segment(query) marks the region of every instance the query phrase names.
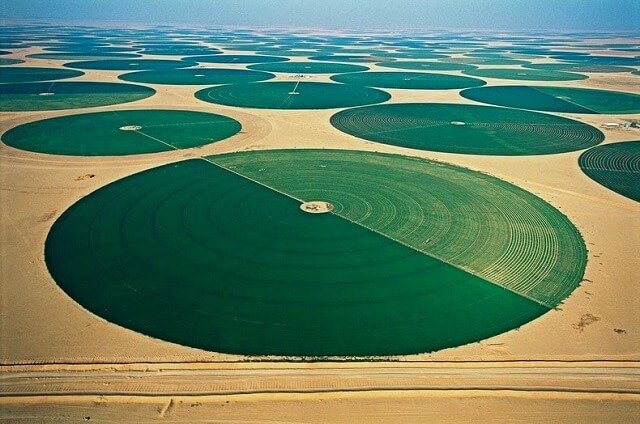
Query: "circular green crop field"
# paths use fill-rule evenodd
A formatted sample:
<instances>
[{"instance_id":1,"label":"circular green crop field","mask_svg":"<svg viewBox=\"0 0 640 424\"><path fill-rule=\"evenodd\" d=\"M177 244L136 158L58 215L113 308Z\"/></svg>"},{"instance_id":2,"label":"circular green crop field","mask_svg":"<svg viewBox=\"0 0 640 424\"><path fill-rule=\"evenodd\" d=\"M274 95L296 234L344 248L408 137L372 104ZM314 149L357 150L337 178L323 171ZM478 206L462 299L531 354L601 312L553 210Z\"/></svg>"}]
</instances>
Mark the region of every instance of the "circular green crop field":
<instances>
[{"instance_id":1,"label":"circular green crop field","mask_svg":"<svg viewBox=\"0 0 640 424\"><path fill-rule=\"evenodd\" d=\"M262 55L236 55L224 54L222 55L209 55L189 57L189 60L200 63L214 63L237 64L267 63L274 62L282 62L290 60L285 57Z\"/></svg>"},{"instance_id":2,"label":"circular green crop field","mask_svg":"<svg viewBox=\"0 0 640 424\"><path fill-rule=\"evenodd\" d=\"M155 93L154 89L148 87L130 84L94 82L54 82L25 83L17 84L0 84L0 111L31 111L69 109L92 107L110 105L131 102L149 97Z\"/></svg>"},{"instance_id":3,"label":"circular green crop field","mask_svg":"<svg viewBox=\"0 0 640 424\"><path fill-rule=\"evenodd\" d=\"M316 109L337 108L379 103L386 101L391 97L388 93L371 88L358 86L330 83L312 82L265 82L261 83L226 85L201 90L195 93L196 98L207 102L240 107L278 109Z\"/></svg>"},{"instance_id":4,"label":"circular green crop field","mask_svg":"<svg viewBox=\"0 0 640 424\"><path fill-rule=\"evenodd\" d=\"M0 58L0 66L6 66L13 65L17 64L24 63L24 60L8 58Z\"/></svg>"},{"instance_id":5,"label":"circular green crop field","mask_svg":"<svg viewBox=\"0 0 640 424\"><path fill-rule=\"evenodd\" d=\"M270 73L239 69L196 69L179 69L161 70L143 71L124 74L119 76L119 79L132 82L150 83L157 84L190 85L208 85L246 83L269 80L276 76Z\"/></svg>"},{"instance_id":6,"label":"circular green crop field","mask_svg":"<svg viewBox=\"0 0 640 424\"><path fill-rule=\"evenodd\" d=\"M522 67L533 69L543 70L564 71L572 72L601 73L631 72L635 69L633 68L623 66L603 65L575 64L575 63L541 63L525 65Z\"/></svg>"},{"instance_id":7,"label":"circular green crop field","mask_svg":"<svg viewBox=\"0 0 640 424\"><path fill-rule=\"evenodd\" d=\"M561 213L534 195L493 177L449 165L405 157L362 152L319 150L296 150L239 153L178 162L141 172L110 184L83 198L62 214L53 225L45 243L45 261L54 279L69 296L88 310L116 324L163 340L214 351L254 355L326 356L331 355L390 355L428 352L478 341L520 326L550 310L573 291L582 278L586 261L586 248L577 230ZM331 202L333 211L320 214L304 213L300 203L313 200Z\"/></svg>"},{"instance_id":8,"label":"circular green crop field","mask_svg":"<svg viewBox=\"0 0 640 424\"><path fill-rule=\"evenodd\" d=\"M465 90L460 93L465 98L479 102L503 106L544 111L571 113L598 114L627 114L640 112L640 95L631 93L592 89L544 86L491 86L493 87L473 88Z\"/></svg>"},{"instance_id":9,"label":"circular green crop field","mask_svg":"<svg viewBox=\"0 0 640 424\"><path fill-rule=\"evenodd\" d=\"M588 77L584 75L574 73L550 70L524 69L502 68L484 68L480 69L463 70L464 74L487 78L518 80L549 81L566 81L587 79Z\"/></svg>"},{"instance_id":10,"label":"circular green crop field","mask_svg":"<svg viewBox=\"0 0 640 424\"><path fill-rule=\"evenodd\" d=\"M384 52L377 53L376 56L397 59L431 59L446 58L450 56L448 54L444 54L440 52L435 52L428 50L421 51L420 49L416 51L406 51Z\"/></svg>"},{"instance_id":11,"label":"circular green crop field","mask_svg":"<svg viewBox=\"0 0 640 424\"><path fill-rule=\"evenodd\" d=\"M483 80L462 76L432 73L408 72L359 72L332 76L331 79L336 82L359 85L383 88L408 89L425 89L430 90L453 89L457 89L482 86L486 84Z\"/></svg>"},{"instance_id":12,"label":"circular green crop field","mask_svg":"<svg viewBox=\"0 0 640 424\"><path fill-rule=\"evenodd\" d=\"M281 62L279 63L272 63L258 64L249 66L249 69L272 72L302 74L321 74L325 73L330 74L365 71L369 69L368 67L359 65L335 63L329 62L325 63L321 62Z\"/></svg>"},{"instance_id":13,"label":"circular green crop field","mask_svg":"<svg viewBox=\"0 0 640 424\"><path fill-rule=\"evenodd\" d=\"M92 70L119 70L123 71L140 70L150 70L169 69L186 68L194 65L193 61L188 62L179 60L145 59L107 59L103 60L97 60L81 61L66 63L63 66L70 68Z\"/></svg>"},{"instance_id":14,"label":"circular green crop field","mask_svg":"<svg viewBox=\"0 0 640 424\"><path fill-rule=\"evenodd\" d=\"M40 53L27 55L27 57L36 59L59 60L83 61L96 60L126 59L141 57L141 54L131 53L108 52L88 53L59 53Z\"/></svg>"},{"instance_id":15,"label":"circular green crop field","mask_svg":"<svg viewBox=\"0 0 640 424\"><path fill-rule=\"evenodd\" d=\"M43 153L69 155L94 156L152 153L199 146L227 138L239 132L241 128L240 122L225 116L201 112L170 110L132 110L130 111L113 111L72 115L47 119L23 124L8 131L2 135L2 141L6 144L20 149Z\"/></svg>"},{"instance_id":16,"label":"circular green crop field","mask_svg":"<svg viewBox=\"0 0 640 424\"><path fill-rule=\"evenodd\" d=\"M5 83L20 83L44 81L49 81L72 78L80 76L84 74L84 72L66 69L32 67L31 67L4 67L0 69L0 82Z\"/></svg>"},{"instance_id":17,"label":"circular green crop field","mask_svg":"<svg viewBox=\"0 0 640 424\"><path fill-rule=\"evenodd\" d=\"M358 63L377 62L387 60L391 61L395 59L372 55L360 54L331 54L327 55L318 55L309 57L310 60L318 61L322 61L333 62Z\"/></svg>"},{"instance_id":18,"label":"circular green crop field","mask_svg":"<svg viewBox=\"0 0 640 424\"><path fill-rule=\"evenodd\" d=\"M337 113L331 117L332 125L343 132L368 140L415 149L468 154L503 155L530 155L559 153L584 149L603 142L604 136L597 128L572 120L557 116L513 109L484 106L438 103L400 103L348 109Z\"/></svg>"},{"instance_id":19,"label":"circular green crop field","mask_svg":"<svg viewBox=\"0 0 640 424\"><path fill-rule=\"evenodd\" d=\"M579 165L583 172L592 179L602 185L626 197L634 200L640 202L640 141L624 142L607 144L589 149L580 156L579 161Z\"/></svg>"},{"instance_id":20,"label":"circular green crop field","mask_svg":"<svg viewBox=\"0 0 640 424\"><path fill-rule=\"evenodd\" d=\"M471 69L475 69L477 66L460 63L452 63L432 61L396 61L392 62L382 62L375 64L378 66L389 68L410 70L429 71L451 71Z\"/></svg>"},{"instance_id":21,"label":"circular green crop field","mask_svg":"<svg viewBox=\"0 0 640 424\"><path fill-rule=\"evenodd\" d=\"M511 65L525 65L531 63L528 61L516 59L504 58L487 58L461 57L454 57L456 58L438 59L438 60L450 62L454 62L467 64L478 65L496 66Z\"/></svg>"}]
</instances>

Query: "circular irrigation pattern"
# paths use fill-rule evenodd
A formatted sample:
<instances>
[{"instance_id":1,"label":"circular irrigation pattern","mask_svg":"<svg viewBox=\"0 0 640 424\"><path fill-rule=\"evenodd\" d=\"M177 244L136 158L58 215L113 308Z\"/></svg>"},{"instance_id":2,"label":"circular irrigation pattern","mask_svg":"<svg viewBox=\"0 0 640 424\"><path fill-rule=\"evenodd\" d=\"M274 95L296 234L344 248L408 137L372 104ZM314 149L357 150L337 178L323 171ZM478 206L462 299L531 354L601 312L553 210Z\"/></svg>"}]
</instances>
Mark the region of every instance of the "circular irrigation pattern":
<instances>
[{"instance_id":1,"label":"circular irrigation pattern","mask_svg":"<svg viewBox=\"0 0 640 424\"><path fill-rule=\"evenodd\" d=\"M621 66L607 65L593 65L585 64L563 63L543 63L541 64L536 64L522 65L526 68L544 70L565 71L572 72L603 73L631 72L635 68Z\"/></svg>"},{"instance_id":2,"label":"circular irrigation pattern","mask_svg":"<svg viewBox=\"0 0 640 424\"><path fill-rule=\"evenodd\" d=\"M640 112L640 95L636 94L604 90L563 87L541 86L490 86L492 87L473 88L465 90L460 93L465 98L479 102L503 106L554 112L594 114L627 114Z\"/></svg>"},{"instance_id":3,"label":"circular irrigation pattern","mask_svg":"<svg viewBox=\"0 0 640 424\"><path fill-rule=\"evenodd\" d=\"M70 68L92 70L119 70L123 71L138 70L147 70L170 69L183 68L193 66L195 63L179 60L149 59L108 59L106 60L99 60L81 61L66 63L63 66Z\"/></svg>"},{"instance_id":4,"label":"circular irrigation pattern","mask_svg":"<svg viewBox=\"0 0 640 424\"><path fill-rule=\"evenodd\" d=\"M557 116L521 110L484 106L438 103L397 103L348 109L337 113L331 117L331 124L341 131L362 139L416 149L466 154L503 155L530 155L559 153L584 149L599 144L605 137L598 129L580 122Z\"/></svg>"},{"instance_id":5,"label":"circular irrigation pattern","mask_svg":"<svg viewBox=\"0 0 640 424\"><path fill-rule=\"evenodd\" d=\"M607 144L592 148L583 153L579 158L579 165L583 172L590 178L602 185L630 199L640 202L640 141L624 142Z\"/></svg>"},{"instance_id":6,"label":"circular irrigation pattern","mask_svg":"<svg viewBox=\"0 0 640 424\"><path fill-rule=\"evenodd\" d=\"M332 76L331 79L336 82L359 85L383 88L406 89L424 89L428 90L457 89L483 86L487 83L480 79L462 76L432 73L410 72L359 72Z\"/></svg>"},{"instance_id":7,"label":"circular irrigation pattern","mask_svg":"<svg viewBox=\"0 0 640 424\"><path fill-rule=\"evenodd\" d=\"M43 81L49 81L65 79L77 77L83 75L84 72L74 70L53 68L29 67L2 67L0 70L0 82L5 83L21 83Z\"/></svg>"},{"instance_id":8,"label":"circular irrigation pattern","mask_svg":"<svg viewBox=\"0 0 640 424\"><path fill-rule=\"evenodd\" d=\"M302 74L321 74L323 73L332 74L365 71L369 69L368 67L359 65L349 64L345 64L329 62L325 63L321 62L280 62L278 63L268 63L252 65L247 68L251 69L272 72Z\"/></svg>"},{"instance_id":9,"label":"circular irrigation pattern","mask_svg":"<svg viewBox=\"0 0 640 424\"><path fill-rule=\"evenodd\" d=\"M160 152L199 146L227 138L239 132L242 124L231 118L216 114L190 111L168 110L129 110L127 111L113 111L71 115L32 122L13 128L2 135L2 141L9 146L30 151L52 154L90 156L125 155Z\"/></svg>"},{"instance_id":10,"label":"circular irrigation pattern","mask_svg":"<svg viewBox=\"0 0 640 424\"><path fill-rule=\"evenodd\" d=\"M28 58L40 59L57 60L85 61L90 60L127 59L141 57L141 54L131 53L123 53L105 52L103 53L39 53L27 55Z\"/></svg>"},{"instance_id":11,"label":"circular irrigation pattern","mask_svg":"<svg viewBox=\"0 0 640 424\"><path fill-rule=\"evenodd\" d=\"M586 249L578 231L561 213L534 195L496 178L454 166L406 157L362 152L320 150L246 152L178 162L134 174L103 187L72 205L53 225L45 243L45 260L53 278L70 297L92 312L116 324L163 340L214 351L255 355L325 356L330 355L390 355L426 352L478 341L520 326L550 310L571 293L580 282L586 262ZM333 207L329 213L313 214L300 210L303 203L320 199Z\"/></svg>"},{"instance_id":12,"label":"circular irrigation pattern","mask_svg":"<svg viewBox=\"0 0 640 424\"><path fill-rule=\"evenodd\" d=\"M392 62L381 62L375 65L388 68L411 70L436 71L453 71L460 70L475 69L477 66L460 63L453 63L430 61L396 61Z\"/></svg>"},{"instance_id":13,"label":"circular irrigation pattern","mask_svg":"<svg viewBox=\"0 0 640 424\"><path fill-rule=\"evenodd\" d=\"M290 60L284 57L261 55L234 55L224 54L222 55L209 55L189 57L189 60L200 63L213 63L236 64L268 63L273 62L282 62Z\"/></svg>"},{"instance_id":14,"label":"circular irrigation pattern","mask_svg":"<svg viewBox=\"0 0 640 424\"><path fill-rule=\"evenodd\" d=\"M315 61L339 62L352 63L350 62L359 63L378 62L387 60L392 61L392 58L387 58L379 56L371 55L345 54L332 54L328 55L322 55L312 56L308 59Z\"/></svg>"},{"instance_id":15,"label":"circular irrigation pattern","mask_svg":"<svg viewBox=\"0 0 640 424\"><path fill-rule=\"evenodd\" d=\"M21 63L24 63L25 61L20 59L4 58L0 58L0 66L6 66L13 65Z\"/></svg>"},{"instance_id":16,"label":"circular irrigation pattern","mask_svg":"<svg viewBox=\"0 0 640 424\"><path fill-rule=\"evenodd\" d=\"M96 82L54 82L46 82L11 84L0 84L0 111L31 111L69 109L92 107L110 105L131 102L149 97L155 94L155 90L148 87L131 84Z\"/></svg>"},{"instance_id":17,"label":"circular irrigation pattern","mask_svg":"<svg viewBox=\"0 0 640 424\"><path fill-rule=\"evenodd\" d=\"M186 69L157 70L134 72L121 75L118 78L125 81L158 84L187 85L208 85L246 83L263 81L271 79L276 76L270 73L239 69L212 69L190 68Z\"/></svg>"},{"instance_id":18,"label":"circular irrigation pattern","mask_svg":"<svg viewBox=\"0 0 640 424\"><path fill-rule=\"evenodd\" d=\"M551 70L525 69L501 68L484 68L480 69L472 69L463 71L464 74L487 78L518 80L549 81L566 81L587 79L587 76L575 73Z\"/></svg>"},{"instance_id":19,"label":"circular irrigation pattern","mask_svg":"<svg viewBox=\"0 0 640 424\"><path fill-rule=\"evenodd\" d=\"M195 93L196 98L207 102L239 107L279 109L322 109L348 107L385 102L392 96L383 91L367 87L332 83L314 82L280 82L264 82L258 83L225 85L201 90Z\"/></svg>"},{"instance_id":20,"label":"circular irrigation pattern","mask_svg":"<svg viewBox=\"0 0 640 424\"><path fill-rule=\"evenodd\" d=\"M505 65L525 65L531 63L528 61L516 59L504 58L488 58L484 59L480 58L464 57L454 57L456 58L438 59L436 60L451 62L455 62L474 65L500 66Z\"/></svg>"}]
</instances>

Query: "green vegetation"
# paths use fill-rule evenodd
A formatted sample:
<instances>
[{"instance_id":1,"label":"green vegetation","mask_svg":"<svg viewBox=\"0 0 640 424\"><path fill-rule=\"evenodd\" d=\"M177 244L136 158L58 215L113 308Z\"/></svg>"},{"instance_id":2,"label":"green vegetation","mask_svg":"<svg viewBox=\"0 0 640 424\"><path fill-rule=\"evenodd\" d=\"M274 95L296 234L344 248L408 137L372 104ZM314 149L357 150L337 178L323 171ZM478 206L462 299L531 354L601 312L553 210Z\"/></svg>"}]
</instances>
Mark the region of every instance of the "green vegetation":
<instances>
[{"instance_id":1,"label":"green vegetation","mask_svg":"<svg viewBox=\"0 0 640 424\"><path fill-rule=\"evenodd\" d=\"M471 105L436 103L398 103L349 109L339 112L331 117L332 125L343 132L368 140L417 149L468 154L509 155L523 155L548 154L579 150L599 144L605 136L594 127L572 120L557 116L513 109Z\"/></svg>"},{"instance_id":2,"label":"green vegetation","mask_svg":"<svg viewBox=\"0 0 640 424\"><path fill-rule=\"evenodd\" d=\"M587 79L588 77L584 75L574 73L551 70L540 70L508 68L484 68L480 69L463 70L464 74L487 78L518 80L549 81L566 81Z\"/></svg>"},{"instance_id":3,"label":"green vegetation","mask_svg":"<svg viewBox=\"0 0 640 424\"><path fill-rule=\"evenodd\" d=\"M102 155L125 155L157 152L199 146L230 137L240 131L241 125L235 120L221 115L199 112L171 110L133 110L129 111L113 111L63 116L27 123L14 128L2 135L2 140L5 144L24 150L53 154L93 156ZM128 130L120 129L135 126Z\"/></svg>"},{"instance_id":4,"label":"green vegetation","mask_svg":"<svg viewBox=\"0 0 640 424\"><path fill-rule=\"evenodd\" d=\"M119 76L119 79L132 82L159 84L188 85L202 85L246 83L262 81L274 78L273 74L262 72L238 69L205 69L194 68L190 69L181 69L159 70L143 71L124 74Z\"/></svg>"},{"instance_id":5,"label":"green vegetation","mask_svg":"<svg viewBox=\"0 0 640 424\"><path fill-rule=\"evenodd\" d=\"M57 82L47 82L12 84L0 84L0 111L28 111L51 110L93 107L131 102L152 96L155 92L153 88L130 84L94 82Z\"/></svg>"},{"instance_id":6,"label":"green vegetation","mask_svg":"<svg viewBox=\"0 0 640 424\"><path fill-rule=\"evenodd\" d=\"M480 79L454 75L420 72L359 72L331 76L332 81L350 84L384 88L407 89L427 89L431 90L452 89L457 89L481 86L487 84Z\"/></svg>"},{"instance_id":7,"label":"green vegetation","mask_svg":"<svg viewBox=\"0 0 640 424\"><path fill-rule=\"evenodd\" d=\"M69 68L93 70L120 70L124 71L139 70L147 70L170 69L185 68L194 65L193 61L188 62L179 60L145 59L105 59L103 60L95 60L71 62L62 65Z\"/></svg>"},{"instance_id":8,"label":"green vegetation","mask_svg":"<svg viewBox=\"0 0 640 424\"><path fill-rule=\"evenodd\" d=\"M630 93L602 90L564 87L540 86L491 86L493 87L473 88L460 92L462 96L471 100L491 104L503 106L554 112L594 114L601 113L619 113L624 114L640 112L640 95Z\"/></svg>"},{"instance_id":9,"label":"green vegetation","mask_svg":"<svg viewBox=\"0 0 640 424\"><path fill-rule=\"evenodd\" d=\"M285 57L272 56L266 55L236 55L224 54L222 55L209 55L189 57L189 60L200 63L217 63L240 64L260 63L279 62L289 61L289 59Z\"/></svg>"},{"instance_id":10,"label":"green vegetation","mask_svg":"<svg viewBox=\"0 0 640 424\"><path fill-rule=\"evenodd\" d=\"M334 63L330 62L325 63L321 62L281 62L277 63L270 63L258 64L249 66L250 69L272 72L302 74L320 74L325 73L330 74L365 71L369 69L368 67L359 65Z\"/></svg>"},{"instance_id":11,"label":"green vegetation","mask_svg":"<svg viewBox=\"0 0 640 424\"><path fill-rule=\"evenodd\" d=\"M476 68L477 66L460 63L454 63L431 61L395 61L391 62L380 62L375 65L388 68L411 70L432 71L450 71L470 69Z\"/></svg>"},{"instance_id":12,"label":"green vegetation","mask_svg":"<svg viewBox=\"0 0 640 424\"><path fill-rule=\"evenodd\" d=\"M371 88L333 83L309 82L265 82L261 83L227 85L204 89L195 93L196 98L207 102L240 107L279 109L321 109L347 107L384 102L390 98L389 93Z\"/></svg>"},{"instance_id":13,"label":"green vegetation","mask_svg":"<svg viewBox=\"0 0 640 424\"><path fill-rule=\"evenodd\" d=\"M83 75L84 72L66 69L30 67L0 67L0 83L20 83L57 80L77 77Z\"/></svg>"},{"instance_id":14,"label":"green vegetation","mask_svg":"<svg viewBox=\"0 0 640 424\"><path fill-rule=\"evenodd\" d=\"M495 178L453 166L404 157L349 151L304 150L236 153L166 165L124 178L92 193L68 209L54 224L45 244L45 258L52 275L65 292L89 310L113 322L148 335L191 346L223 352L307 356L346 355L392 355L431 351L475 341L515 328L548 311L577 285L584 269L586 250L578 233L563 215L535 196ZM301 212L299 200L328 200L335 205L334 213L314 215Z\"/></svg>"},{"instance_id":15,"label":"green vegetation","mask_svg":"<svg viewBox=\"0 0 640 424\"><path fill-rule=\"evenodd\" d=\"M588 150L581 155L579 159L579 165L585 174L600 184L626 197L640 202L640 141L631 141L603 145Z\"/></svg>"}]
</instances>

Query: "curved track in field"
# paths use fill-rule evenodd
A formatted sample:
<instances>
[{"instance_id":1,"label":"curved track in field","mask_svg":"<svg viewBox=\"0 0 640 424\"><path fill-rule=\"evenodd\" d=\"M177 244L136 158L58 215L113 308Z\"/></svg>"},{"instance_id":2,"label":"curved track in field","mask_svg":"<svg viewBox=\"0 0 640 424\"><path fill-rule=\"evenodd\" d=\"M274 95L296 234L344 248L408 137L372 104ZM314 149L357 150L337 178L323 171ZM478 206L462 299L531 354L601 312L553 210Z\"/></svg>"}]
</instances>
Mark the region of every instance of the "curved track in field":
<instances>
[{"instance_id":1,"label":"curved track in field","mask_svg":"<svg viewBox=\"0 0 640 424\"><path fill-rule=\"evenodd\" d=\"M121 155L152 153L199 146L227 138L241 131L241 124L232 118L216 114L182 110L123 110L62 116L27 123L11 129L2 135L2 140L5 144L25 150L51 154L90 156Z\"/></svg>"},{"instance_id":2,"label":"curved track in field","mask_svg":"<svg viewBox=\"0 0 640 424\"><path fill-rule=\"evenodd\" d=\"M583 172L592 179L602 185L624 196L636 201L640 201L640 141L628 141L630 142L613 143L600 146L590 149L583 153L579 159L579 165Z\"/></svg>"},{"instance_id":3,"label":"curved track in field","mask_svg":"<svg viewBox=\"0 0 640 424\"><path fill-rule=\"evenodd\" d=\"M438 103L396 103L348 109L339 112L331 117L332 125L342 131L357 137L382 143L417 149L467 154L514 155L551 154L579 150L599 144L605 136L595 128L580 122L557 116L513 109L484 106Z\"/></svg>"},{"instance_id":4,"label":"curved track in field","mask_svg":"<svg viewBox=\"0 0 640 424\"><path fill-rule=\"evenodd\" d=\"M292 82L278 81L247 84L239 84L227 85L204 89L195 93L196 98L211 103L240 107L276 109L322 109L347 107L379 103L389 100L391 96L386 92L372 88L333 83L315 82Z\"/></svg>"},{"instance_id":5,"label":"curved track in field","mask_svg":"<svg viewBox=\"0 0 640 424\"><path fill-rule=\"evenodd\" d=\"M566 87L538 86L492 86L463 90L460 94L465 98L479 102L502 106L553 112L593 114L627 114L640 112L640 95L631 93L603 90Z\"/></svg>"},{"instance_id":6,"label":"curved track in field","mask_svg":"<svg viewBox=\"0 0 640 424\"><path fill-rule=\"evenodd\" d=\"M10 84L0 84L0 111L30 111L53 110L83 108L132 102L152 96L156 91L149 87L131 84L96 82L65 82L52 81L45 82Z\"/></svg>"},{"instance_id":7,"label":"curved track in field","mask_svg":"<svg viewBox=\"0 0 640 424\"><path fill-rule=\"evenodd\" d=\"M578 285L584 271L586 252L580 234L562 214L532 194L495 178L453 166L399 156L347 151L301 150L238 153L174 163L132 175L100 189L73 205L55 223L45 243L46 262L55 280L71 297L93 312L117 324L170 341L211 350L249 354L310 355L389 355L431 351L480 340L522 325L554 307ZM299 209L300 200L329 200L335 207L331 214L308 215Z\"/></svg>"}]
</instances>

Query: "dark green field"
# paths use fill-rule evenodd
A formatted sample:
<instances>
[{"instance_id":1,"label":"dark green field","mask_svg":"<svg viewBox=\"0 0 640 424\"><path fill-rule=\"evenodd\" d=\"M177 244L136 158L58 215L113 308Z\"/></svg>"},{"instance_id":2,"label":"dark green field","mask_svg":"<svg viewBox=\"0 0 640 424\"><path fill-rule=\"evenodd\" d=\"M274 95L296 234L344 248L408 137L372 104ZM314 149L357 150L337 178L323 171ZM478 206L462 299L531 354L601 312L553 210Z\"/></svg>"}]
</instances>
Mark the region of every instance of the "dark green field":
<instances>
[{"instance_id":1,"label":"dark green field","mask_svg":"<svg viewBox=\"0 0 640 424\"><path fill-rule=\"evenodd\" d=\"M4 67L0 68L0 83L21 83L58 80L72 78L80 76L84 74L84 72L67 69L31 67Z\"/></svg>"},{"instance_id":2,"label":"dark green field","mask_svg":"<svg viewBox=\"0 0 640 424\"><path fill-rule=\"evenodd\" d=\"M314 82L296 82L278 81L260 83L227 85L204 89L195 93L196 98L207 102L231 106L255 108L280 109L322 109L348 107L379 103L386 101L391 97L388 93L373 88L332 83Z\"/></svg>"},{"instance_id":3,"label":"dark green field","mask_svg":"<svg viewBox=\"0 0 640 424\"><path fill-rule=\"evenodd\" d=\"M640 141L628 141L630 142L613 143L600 146L590 149L583 153L579 159L579 165L585 174L600 184L624 196L636 201L640 201Z\"/></svg>"},{"instance_id":4,"label":"dark green field","mask_svg":"<svg viewBox=\"0 0 640 424\"><path fill-rule=\"evenodd\" d=\"M503 106L544 111L568 113L601 114L636 113L640 112L640 95L631 93L592 89L587 89L567 87L537 86L494 86L490 87L473 88L465 90L460 93L465 98L479 102Z\"/></svg>"},{"instance_id":5,"label":"dark green field","mask_svg":"<svg viewBox=\"0 0 640 424\"><path fill-rule=\"evenodd\" d=\"M165 110L134 110L130 111L114 111L72 115L47 119L24 124L10 130L2 135L2 140L5 144L24 150L53 154L90 156L125 155L169 151L175 148L187 148L199 146L230 137L240 131L241 125L235 120L221 115L191 111ZM126 131L119 128L134 125L140 129Z\"/></svg>"},{"instance_id":6,"label":"dark green field","mask_svg":"<svg viewBox=\"0 0 640 424\"><path fill-rule=\"evenodd\" d=\"M454 75L423 72L358 72L332 76L331 80L342 83L383 88L408 89L427 89L431 90L452 89L458 89L483 86L487 83L480 79Z\"/></svg>"},{"instance_id":7,"label":"dark green field","mask_svg":"<svg viewBox=\"0 0 640 424\"><path fill-rule=\"evenodd\" d=\"M330 62L277 62L275 63L264 63L252 65L247 68L251 69L272 72L302 74L321 74L325 73L330 74L365 71L369 69L368 67L359 65L349 64L345 64Z\"/></svg>"},{"instance_id":8,"label":"dark green field","mask_svg":"<svg viewBox=\"0 0 640 424\"><path fill-rule=\"evenodd\" d=\"M53 82L45 82L10 84L0 84L0 111L32 111L70 109L110 105L131 102L152 96L156 91L151 88L138 85L101 82Z\"/></svg>"},{"instance_id":9,"label":"dark green field","mask_svg":"<svg viewBox=\"0 0 640 424\"><path fill-rule=\"evenodd\" d=\"M578 233L564 216L535 196L497 179L449 165L398 156L343 151L304 150L239 153L185 161L145 171L107 185L73 205L55 222L45 244L46 262L55 280L68 294L87 309L115 323L152 336L182 344L221 352L307 356L344 355L388 355L426 352L477 341L517 327L548 311L577 287L585 267L585 247ZM325 200L335 203L334 214L310 215L299 210L300 200Z\"/></svg>"},{"instance_id":10,"label":"dark green field","mask_svg":"<svg viewBox=\"0 0 640 424\"><path fill-rule=\"evenodd\" d=\"M155 84L190 85L213 85L224 84L247 83L263 81L274 78L274 75L270 73L239 69L207 69L191 68L189 69L179 69L159 70L143 71L128 73L119 76L118 78L125 81Z\"/></svg>"},{"instance_id":11,"label":"dark green field","mask_svg":"<svg viewBox=\"0 0 640 424\"><path fill-rule=\"evenodd\" d=\"M587 79L587 76L580 74L555 70L518 69L510 68L485 68L481 69L464 70L463 73L469 75L486 78L517 80L548 81L561 81L582 80Z\"/></svg>"},{"instance_id":12,"label":"dark green field","mask_svg":"<svg viewBox=\"0 0 640 424\"><path fill-rule=\"evenodd\" d=\"M120 70L124 71L139 70L148 70L171 69L183 68L195 65L193 61L154 59L105 59L103 60L97 60L81 61L66 63L63 66L70 68L90 70Z\"/></svg>"},{"instance_id":13,"label":"dark green field","mask_svg":"<svg viewBox=\"0 0 640 424\"><path fill-rule=\"evenodd\" d=\"M497 155L525 155L548 154L579 150L599 144L605 137L598 129L577 121L557 116L514 109L471 105L439 103L397 103L348 109L331 116L331 124L338 129L357 137L382 143L417 149L455 153Z\"/></svg>"}]
</instances>

